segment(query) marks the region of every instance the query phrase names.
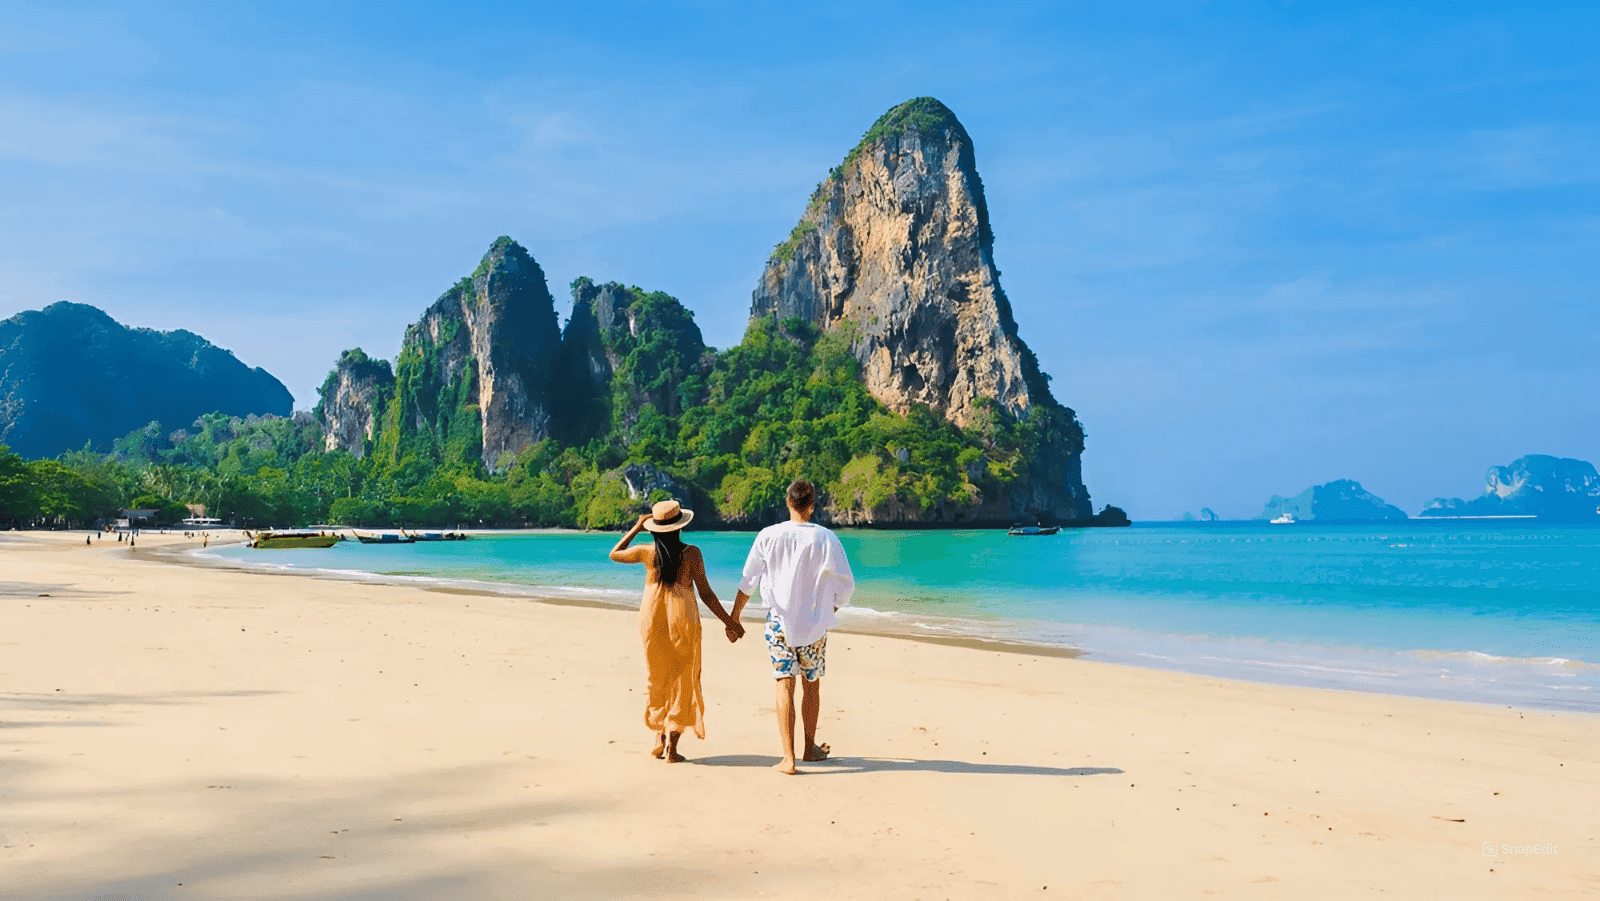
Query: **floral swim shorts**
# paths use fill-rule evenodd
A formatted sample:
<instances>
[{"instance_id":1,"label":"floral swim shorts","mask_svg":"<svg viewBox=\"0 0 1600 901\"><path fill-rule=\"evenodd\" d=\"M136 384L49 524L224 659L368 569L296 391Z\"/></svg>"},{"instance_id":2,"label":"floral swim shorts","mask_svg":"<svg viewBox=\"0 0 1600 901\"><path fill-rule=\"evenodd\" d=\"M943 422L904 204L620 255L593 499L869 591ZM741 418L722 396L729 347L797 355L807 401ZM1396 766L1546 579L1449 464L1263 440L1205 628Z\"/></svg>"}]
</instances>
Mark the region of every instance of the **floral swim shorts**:
<instances>
[{"instance_id":1,"label":"floral swim shorts","mask_svg":"<svg viewBox=\"0 0 1600 901\"><path fill-rule=\"evenodd\" d=\"M764 633L774 671L774 679L793 678L797 668L805 681L814 682L823 677L825 670L826 635L817 641L797 649L790 647L785 638L781 624L774 614L769 613Z\"/></svg>"}]
</instances>

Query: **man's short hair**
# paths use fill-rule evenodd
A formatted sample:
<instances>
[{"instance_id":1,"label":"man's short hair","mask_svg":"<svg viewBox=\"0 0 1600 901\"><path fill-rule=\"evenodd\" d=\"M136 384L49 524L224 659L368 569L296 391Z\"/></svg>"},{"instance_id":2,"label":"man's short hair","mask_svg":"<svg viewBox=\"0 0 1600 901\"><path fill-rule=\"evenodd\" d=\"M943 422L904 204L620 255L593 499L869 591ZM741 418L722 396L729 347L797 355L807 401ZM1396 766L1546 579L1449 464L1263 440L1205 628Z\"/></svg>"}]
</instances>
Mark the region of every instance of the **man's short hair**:
<instances>
[{"instance_id":1,"label":"man's short hair","mask_svg":"<svg viewBox=\"0 0 1600 901\"><path fill-rule=\"evenodd\" d=\"M806 480L794 480L787 489L787 502L790 507L799 510L809 509L814 505L815 497L815 490L813 484Z\"/></svg>"}]
</instances>

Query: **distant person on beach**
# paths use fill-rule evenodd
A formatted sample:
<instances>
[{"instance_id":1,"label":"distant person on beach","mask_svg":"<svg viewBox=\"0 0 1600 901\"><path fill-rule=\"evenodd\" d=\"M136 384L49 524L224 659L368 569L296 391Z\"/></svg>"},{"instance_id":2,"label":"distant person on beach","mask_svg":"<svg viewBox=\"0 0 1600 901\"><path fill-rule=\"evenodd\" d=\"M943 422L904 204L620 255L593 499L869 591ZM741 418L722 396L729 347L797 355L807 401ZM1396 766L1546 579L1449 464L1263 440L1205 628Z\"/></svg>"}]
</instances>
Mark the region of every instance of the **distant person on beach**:
<instances>
[{"instance_id":1,"label":"distant person on beach","mask_svg":"<svg viewBox=\"0 0 1600 901\"><path fill-rule=\"evenodd\" d=\"M657 736L651 754L672 764L686 760L677 750L682 731L692 729L698 738L704 739L704 703L701 685L701 628L695 594L724 625L730 643L745 633L735 618L726 612L708 584L700 548L683 542L680 532L693 518L693 511L682 508L678 501L662 501L636 522L609 553L614 562L646 565L646 575L639 624L647 665L647 697L644 722ZM651 532L653 546L629 547L641 530Z\"/></svg>"},{"instance_id":2,"label":"distant person on beach","mask_svg":"<svg viewBox=\"0 0 1600 901\"><path fill-rule=\"evenodd\" d=\"M758 534L747 558L732 615L736 620L758 586L764 606L769 607L765 635L777 688L776 709L782 758L775 768L786 774L796 774L794 694L797 674L806 682L801 711L804 743L801 759L813 762L826 759L832 748L815 740L820 711L821 681L825 673L827 632L836 622L836 611L849 603L855 581L841 543L831 530L810 522L815 504L815 488L809 481L797 480L787 490L788 521L765 528Z\"/></svg>"}]
</instances>

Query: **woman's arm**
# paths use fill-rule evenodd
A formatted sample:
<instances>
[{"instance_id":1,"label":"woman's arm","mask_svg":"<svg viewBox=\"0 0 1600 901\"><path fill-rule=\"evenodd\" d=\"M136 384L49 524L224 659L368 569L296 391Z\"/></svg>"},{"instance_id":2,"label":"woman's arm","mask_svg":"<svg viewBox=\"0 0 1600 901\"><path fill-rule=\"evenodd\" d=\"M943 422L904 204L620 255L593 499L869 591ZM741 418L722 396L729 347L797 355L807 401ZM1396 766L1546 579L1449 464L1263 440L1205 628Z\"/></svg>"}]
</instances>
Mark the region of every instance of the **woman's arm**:
<instances>
[{"instance_id":1,"label":"woman's arm","mask_svg":"<svg viewBox=\"0 0 1600 901\"><path fill-rule=\"evenodd\" d=\"M727 613L712 589L706 576L702 557L698 548L694 547L690 556L693 580L700 599L706 606L723 624L731 642L735 641L745 633L741 624Z\"/></svg>"},{"instance_id":2,"label":"woman's arm","mask_svg":"<svg viewBox=\"0 0 1600 901\"><path fill-rule=\"evenodd\" d=\"M651 514L647 513L641 515L632 527L623 536L609 553L609 558L615 562L624 563L642 562L642 555L638 550L631 554L626 553L629 545L632 541L643 529L645 523L651 518Z\"/></svg>"}]
</instances>

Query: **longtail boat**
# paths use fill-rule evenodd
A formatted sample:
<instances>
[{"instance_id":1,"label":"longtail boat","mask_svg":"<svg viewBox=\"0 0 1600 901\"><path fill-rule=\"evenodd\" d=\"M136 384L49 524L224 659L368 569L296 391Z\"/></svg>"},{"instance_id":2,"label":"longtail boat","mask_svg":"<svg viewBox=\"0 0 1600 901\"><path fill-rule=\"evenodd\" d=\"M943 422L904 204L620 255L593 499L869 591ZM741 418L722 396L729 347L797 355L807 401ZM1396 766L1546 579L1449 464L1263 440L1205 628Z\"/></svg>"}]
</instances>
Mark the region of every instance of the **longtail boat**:
<instances>
[{"instance_id":1,"label":"longtail boat","mask_svg":"<svg viewBox=\"0 0 1600 901\"><path fill-rule=\"evenodd\" d=\"M353 534L361 544L380 544L413 543L416 539L404 533L394 533L388 532L373 534L367 534L353 530Z\"/></svg>"},{"instance_id":2,"label":"longtail boat","mask_svg":"<svg viewBox=\"0 0 1600 901\"><path fill-rule=\"evenodd\" d=\"M407 540L426 542L431 541L448 541L465 540L469 537L465 533L432 531L422 532L407 532L403 529L401 534L407 536Z\"/></svg>"},{"instance_id":3,"label":"longtail boat","mask_svg":"<svg viewBox=\"0 0 1600 901\"><path fill-rule=\"evenodd\" d=\"M1048 527L1040 526L1029 526L1013 525L1007 532L1008 536L1045 536L1057 534L1060 530L1060 526L1052 526Z\"/></svg>"},{"instance_id":4,"label":"longtail boat","mask_svg":"<svg viewBox=\"0 0 1600 901\"><path fill-rule=\"evenodd\" d=\"M344 538L337 533L327 534L316 532L281 532L263 531L252 535L247 532L248 546L257 549L322 548L330 547Z\"/></svg>"}]
</instances>

